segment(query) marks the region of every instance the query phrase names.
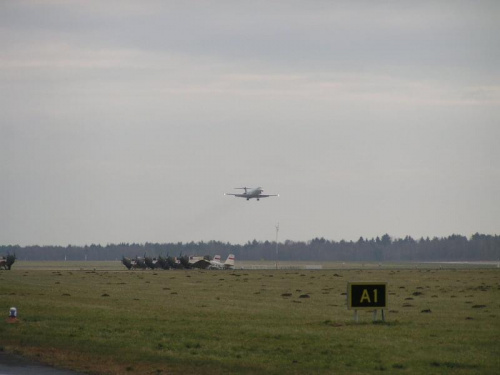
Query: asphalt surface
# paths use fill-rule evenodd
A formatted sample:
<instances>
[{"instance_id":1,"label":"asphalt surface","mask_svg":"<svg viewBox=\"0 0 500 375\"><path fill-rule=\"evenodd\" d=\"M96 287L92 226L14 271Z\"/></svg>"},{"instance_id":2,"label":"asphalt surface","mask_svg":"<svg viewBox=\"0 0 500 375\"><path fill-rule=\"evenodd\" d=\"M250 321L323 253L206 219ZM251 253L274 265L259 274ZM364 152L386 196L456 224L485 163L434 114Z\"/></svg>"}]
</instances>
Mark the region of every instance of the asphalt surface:
<instances>
[{"instance_id":1,"label":"asphalt surface","mask_svg":"<svg viewBox=\"0 0 500 375\"><path fill-rule=\"evenodd\" d=\"M0 351L0 375L82 375L72 371L58 369L32 361L16 355L10 354Z\"/></svg>"}]
</instances>

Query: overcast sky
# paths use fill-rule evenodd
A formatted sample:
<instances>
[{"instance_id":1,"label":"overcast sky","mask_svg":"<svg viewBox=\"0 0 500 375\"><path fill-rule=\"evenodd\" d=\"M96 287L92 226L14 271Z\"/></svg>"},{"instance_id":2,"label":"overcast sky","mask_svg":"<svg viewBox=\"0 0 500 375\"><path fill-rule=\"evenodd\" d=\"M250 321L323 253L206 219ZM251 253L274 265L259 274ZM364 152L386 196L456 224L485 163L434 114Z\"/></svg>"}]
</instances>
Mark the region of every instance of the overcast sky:
<instances>
[{"instance_id":1,"label":"overcast sky","mask_svg":"<svg viewBox=\"0 0 500 375\"><path fill-rule=\"evenodd\" d=\"M484 233L500 235L500 1L17 1L0 2L0 244L52 245L130 242L224 241L237 242L275 240L275 224L280 223L279 240L309 240L315 237L352 240L389 234L394 237ZM262 186L266 193L279 193L281 197L250 201L222 195L240 186Z\"/></svg>"}]
</instances>

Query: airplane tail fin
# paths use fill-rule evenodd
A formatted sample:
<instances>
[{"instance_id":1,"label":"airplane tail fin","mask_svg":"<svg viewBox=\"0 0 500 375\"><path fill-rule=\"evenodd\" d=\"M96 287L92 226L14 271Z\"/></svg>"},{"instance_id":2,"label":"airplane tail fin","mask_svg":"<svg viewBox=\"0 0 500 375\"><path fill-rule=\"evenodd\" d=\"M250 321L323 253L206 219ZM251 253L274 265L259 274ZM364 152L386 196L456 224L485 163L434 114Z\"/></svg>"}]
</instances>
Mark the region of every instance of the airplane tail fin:
<instances>
[{"instance_id":1,"label":"airplane tail fin","mask_svg":"<svg viewBox=\"0 0 500 375\"><path fill-rule=\"evenodd\" d=\"M213 259L214 261L219 262L221 261L221 256L219 255L215 255Z\"/></svg>"},{"instance_id":2,"label":"airplane tail fin","mask_svg":"<svg viewBox=\"0 0 500 375\"><path fill-rule=\"evenodd\" d=\"M235 263L235 258L234 254L229 254L229 255L224 264L227 267L234 267Z\"/></svg>"}]
</instances>

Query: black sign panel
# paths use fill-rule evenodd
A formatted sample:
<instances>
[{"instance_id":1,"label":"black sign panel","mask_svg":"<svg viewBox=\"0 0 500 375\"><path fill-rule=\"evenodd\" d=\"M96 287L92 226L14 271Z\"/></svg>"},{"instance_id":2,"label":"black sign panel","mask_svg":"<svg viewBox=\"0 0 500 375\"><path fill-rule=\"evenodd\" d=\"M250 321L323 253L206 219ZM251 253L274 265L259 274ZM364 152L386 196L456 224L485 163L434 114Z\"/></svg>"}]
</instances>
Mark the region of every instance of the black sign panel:
<instances>
[{"instance_id":1,"label":"black sign panel","mask_svg":"<svg viewBox=\"0 0 500 375\"><path fill-rule=\"evenodd\" d=\"M386 287L387 283L369 282L364 282L356 283L348 283L348 288L347 292L348 300L347 305L349 309L381 309L386 307L387 301L387 291Z\"/></svg>"}]
</instances>

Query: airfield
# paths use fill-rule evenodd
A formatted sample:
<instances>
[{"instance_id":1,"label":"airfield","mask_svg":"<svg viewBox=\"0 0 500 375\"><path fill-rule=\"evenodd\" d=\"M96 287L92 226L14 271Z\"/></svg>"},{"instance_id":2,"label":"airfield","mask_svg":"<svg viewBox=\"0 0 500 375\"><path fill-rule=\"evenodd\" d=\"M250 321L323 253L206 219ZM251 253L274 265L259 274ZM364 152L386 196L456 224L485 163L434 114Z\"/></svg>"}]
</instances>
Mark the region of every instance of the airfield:
<instances>
[{"instance_id":1,"label":"airfield","mask_svg":"<svg viewBox=\"0 0 500 375\"><path fill-rule=\"evenodd\" d=\"M450 374L498 374L500 359L500 269L496 263L386 263L280 263L277 271L274 262L238 262L235 270L128 270L119 262L29 262L17 261L11 271L0 271L0 309L6 317L11 306L18 307L19 324L0 323L0 350L25 356L54 366L91 374L312 374ZM346 308L346 286L349 281L387 282L389 298L385 322L373 321L373 311L359 311L360 323L354 322L353 311Z\"/></svg>"}]
</instances>

